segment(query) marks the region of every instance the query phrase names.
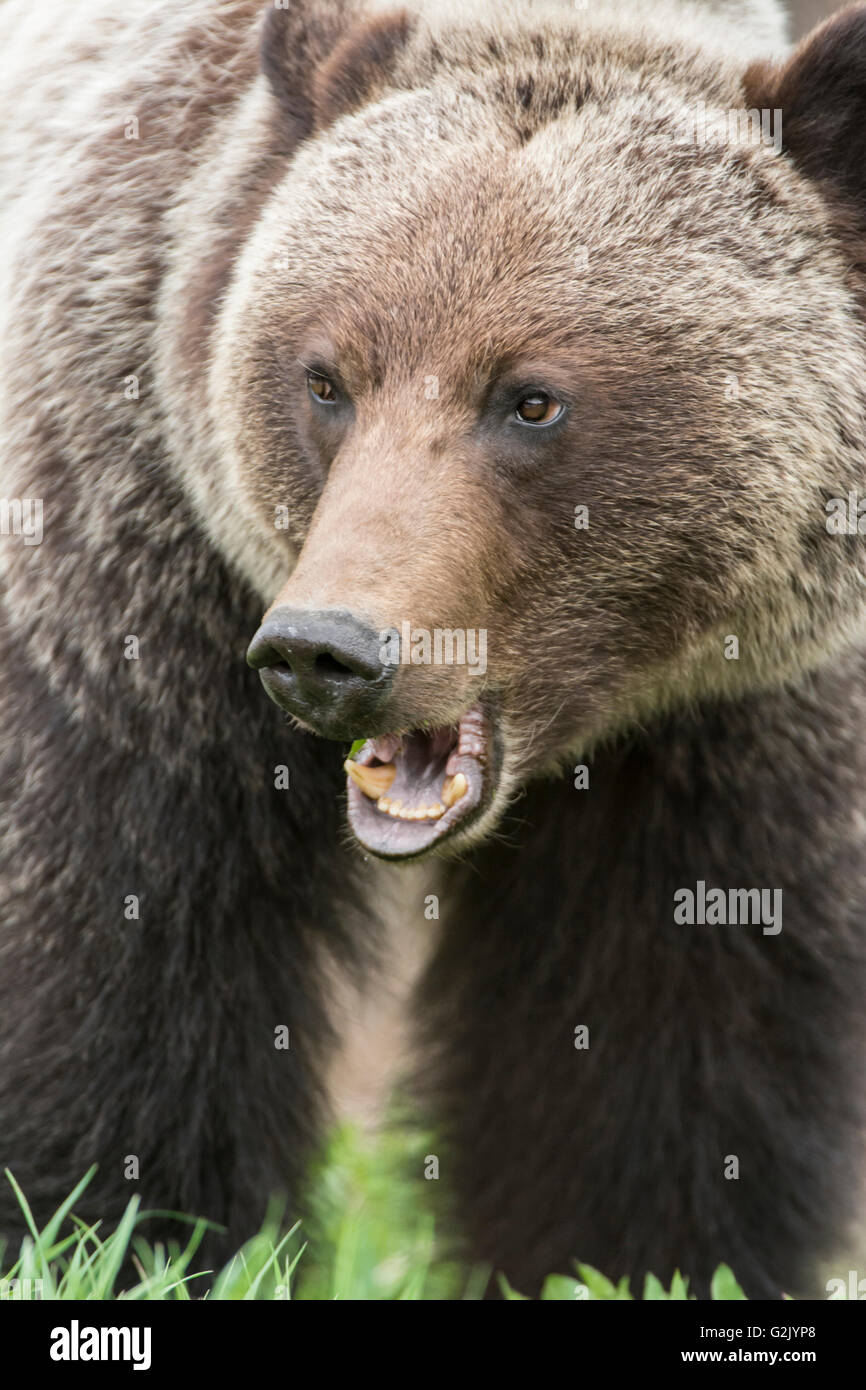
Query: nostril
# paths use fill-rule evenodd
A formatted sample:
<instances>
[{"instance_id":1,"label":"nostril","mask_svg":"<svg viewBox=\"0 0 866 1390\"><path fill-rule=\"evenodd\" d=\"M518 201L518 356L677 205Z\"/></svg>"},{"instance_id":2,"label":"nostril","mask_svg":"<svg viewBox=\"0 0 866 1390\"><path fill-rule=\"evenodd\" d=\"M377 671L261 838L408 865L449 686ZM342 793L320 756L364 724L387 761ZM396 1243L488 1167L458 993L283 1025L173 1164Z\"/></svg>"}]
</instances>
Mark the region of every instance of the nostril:
<instances>
[{"instance_id":1,"label":"nostril","mask_svg":"<svg viewBox=\"0 0 866 1390\"><path fill-rule=\"evenodd\" d=\"M315 669L320 675L341 677L346 676L353 676L357 674L351 667L338 659L330 652L322 652L317 655L314 662Z\"/></svg>"},{"instance_id":2,"label":"nostril","mask_svg":"<svg viewBox=\"0 0 866 1390\"><path fill-rule=\"evenodd\" d=\"M247 651L247 663L256 670L261 670L265 668L287 668L287 661L284 653L277 650L275 646L268 640L266 640L261 633L256 634Z\"/></svg>"}]
</instances>

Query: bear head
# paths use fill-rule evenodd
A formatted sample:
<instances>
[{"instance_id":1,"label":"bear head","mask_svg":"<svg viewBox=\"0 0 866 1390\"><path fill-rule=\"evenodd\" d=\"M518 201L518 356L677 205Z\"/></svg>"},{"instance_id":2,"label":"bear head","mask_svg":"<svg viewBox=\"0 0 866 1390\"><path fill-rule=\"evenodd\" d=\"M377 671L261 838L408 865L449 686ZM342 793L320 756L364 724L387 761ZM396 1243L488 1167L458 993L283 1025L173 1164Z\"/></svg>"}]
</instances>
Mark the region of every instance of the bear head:
<instances>
[{"instance_id":1,"label":"bear head","mask_svg":"<svg viewBox=\"0 0 866 1390\"><path fill-rule=\"evenodd\" d=\"M857 537L827 530L828 503L864 488L863 239L866 191L866 9L835 18L785 62L750 65L556 6L482 19L424 20L401 11L365 16L322 2L302 34L290 10L269 13L261 51L275 121L285 122L297 146L244 245L218 317L208 387L213 428L229 477L237 524L256 536L262 560L249 568L268 608L248 654L270 694L306 728L333 740L367 740L349 766L349 821L364 847L389 859L464 848L490 832L519 787L585 756L599 740L644 726L659 713L763 690L818 666L849 642L862 614L864 569Z\"/></svg>"}]
</instances>

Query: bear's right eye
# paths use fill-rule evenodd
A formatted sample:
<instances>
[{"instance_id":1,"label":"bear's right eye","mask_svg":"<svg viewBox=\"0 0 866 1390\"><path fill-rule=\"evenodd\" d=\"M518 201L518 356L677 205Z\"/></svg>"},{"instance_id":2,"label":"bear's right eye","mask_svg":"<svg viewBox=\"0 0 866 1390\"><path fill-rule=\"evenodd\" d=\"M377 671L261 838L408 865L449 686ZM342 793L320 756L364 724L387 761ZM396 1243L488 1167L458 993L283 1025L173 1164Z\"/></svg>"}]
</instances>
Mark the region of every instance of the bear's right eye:
<instances>
[{"instance_id":1,"label":"bear's right eye","mask_svg":"<svg viewBox=\"0 0 866 1390\"><path fill-rule=\"evenodd\" d=\"M561 403L546 393L540 390L529 393L518 402L515 413L521 423L536 426L542 426L554 423L563 413L563 407Z\"/></svg>"},{"instance_id":2,"label":"bear's right eye","mask_svg":"<svg viewBox=\"0 0 866 1390\"><path fill-rule=\"evenodd\" d=\"M336 403L337 396L334 384L326 377L318 373L307 371L307 385L312 396L320 403L330 405Z\"/></svg>"}]
</instances>

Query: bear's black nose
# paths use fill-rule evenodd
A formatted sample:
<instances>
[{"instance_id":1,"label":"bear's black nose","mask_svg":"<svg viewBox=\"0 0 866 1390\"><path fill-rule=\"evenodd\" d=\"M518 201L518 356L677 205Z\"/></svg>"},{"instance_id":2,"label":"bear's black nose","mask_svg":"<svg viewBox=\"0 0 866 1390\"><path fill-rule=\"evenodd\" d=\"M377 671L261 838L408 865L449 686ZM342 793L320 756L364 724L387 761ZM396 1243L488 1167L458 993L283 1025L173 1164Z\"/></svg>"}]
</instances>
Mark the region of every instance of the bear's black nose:
<instances>
[{"instance_id":1,"label":"bear's black nose","mask_svg":"<svg viewBox=\"0 0 866 1390\"><path fill-rule=\"evenodd\" d=\"M254 637L247 652L247 662L257 671L270 698L324 736L336 739L352 739L366 735L376 724L376 715L387 698L396 667L382 660L382 639L379 634L349 613L295 610L282 607L271 612Z\"/></svg>"}]
</instances>

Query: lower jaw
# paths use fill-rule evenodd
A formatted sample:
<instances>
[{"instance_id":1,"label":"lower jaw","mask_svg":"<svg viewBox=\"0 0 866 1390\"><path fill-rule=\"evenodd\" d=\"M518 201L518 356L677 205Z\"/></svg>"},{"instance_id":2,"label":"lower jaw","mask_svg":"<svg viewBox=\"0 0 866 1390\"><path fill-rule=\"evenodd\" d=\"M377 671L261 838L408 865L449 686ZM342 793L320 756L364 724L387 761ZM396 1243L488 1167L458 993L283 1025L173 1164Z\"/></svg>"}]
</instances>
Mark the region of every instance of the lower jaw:
<instances>
[{"instance_id":1,"label":"lower jaw","mask_svg":"<svg viewBox=\"0 0 866 1390\"><path fill-rule=\"evenodd\" d=\"M500 761L489 715L477 704L450 730L414 731L404 736L369 740L348 764L348 820L354 835L364 849L388 861L414 859L446 845L456 845L492 802ZM413 778L412 767L430 753L430 766Z\"/></svg>"}]
</instances>

